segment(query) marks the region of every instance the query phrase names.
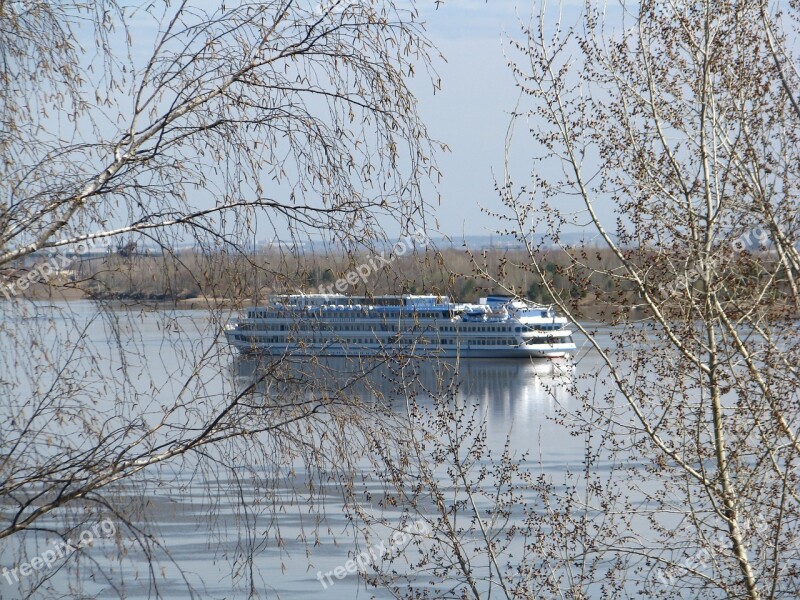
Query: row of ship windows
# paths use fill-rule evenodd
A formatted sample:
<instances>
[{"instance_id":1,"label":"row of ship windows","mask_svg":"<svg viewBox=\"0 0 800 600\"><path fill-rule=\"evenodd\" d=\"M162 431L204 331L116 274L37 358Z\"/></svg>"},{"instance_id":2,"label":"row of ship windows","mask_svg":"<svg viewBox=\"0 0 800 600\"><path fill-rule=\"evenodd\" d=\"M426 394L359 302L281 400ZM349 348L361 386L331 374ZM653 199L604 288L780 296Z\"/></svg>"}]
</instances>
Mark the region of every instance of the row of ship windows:
<instances>
[{"instance_id":1,"label":"row of ship windows","mask_svg":"<svg viewBox=\"0 0 800 600\"><path fill-rule=\"evenodd\" d=\"M517 341L513 338L486 338L488 339L474 340L469 343L472 345L500 345L505 346L512 345L516 345ZM255 341L262 343L293 343L295 340L275 336L271 337L261 336L257 336ZM427 339L403 338L392 343L407 344L428 343L432 341ZM355 344L374 344L379 343L373 338L356 338L345 342ZM450 339L444 338L435 342L441 345L455 345L458 343L456 339ZM238 335L235 337L240 341L247 341L250 336ZM340 343L344 340L338 340Z\"/></svg>"},{"instance_id":2,"label":"row of ship windows","mask_svg":"<svg viewBox=\"0 0 800 600\"><path fill-rule=\"evenodd\" d=\"M479 332L510 332L511 328L507 326L443 326L439 328L442 331L458 332L462 331ZM516 326L515 331L519 332L521 328Z\"/></svg>"},{"instance_id":3,"label":"row of ship windows","mask_svg":"<svg viewBox=\"0 0 800 600\"><path fill-rule=\"evenodd\" d=\"M511 332L512 328L507 326L441 326L438 331L451 332L489 332L494 333ZM254 329L263 330L288 331L292 330L307 331L321 328L315 327L310 323L299 323L291 325L285 324L275 325L274 328L262 327L257 327ZM342 325L335 328L336 331L372 332L377 330L377 326L373 324L366 324L362 325ZM554 324L552 325L539 325L534 328L528 327L514 327L512 332L519 333L525 330L557 330L562 326ZM398 326L389 324L389 330L396 331ZM240 329L250 329L249 324L243 324ZM328 331L333 330L330 328L323 328Z\"/></svg>"},{"instance_id":4,"label":"row of ship windows","mask_svg":"<svg viewBox=\"0 0 800 600\"><path fill-rule=\"evenodd\" d=\"M443 326L438 329L441 331L464 332L466 331L473 332L512 332L519 333L525 331L531 331L535 330L542 331L559 330L563 326L559 324L544 324L546 325L524 326L517 326L513 328L506 326Z\"/></svg>"},{"instance_id":5,"label":"row of ship windows","mask_svg":"<svg viewBox=\"0 0 800 600\"><path fill-rule=\"evenodd\" d=\"M349 320L355 318L408 318L431 319L449 318L453 315L447 310L441 311L416 311L412 310L398 311L381 311L378 313L368 314L364 311L354 310L329 310L323 311L322 315L316 314L313 316L323 316L325 320ZM248 318L266 319L287 318L287 313L260 311L253 313L248 313ZM286 311L290 313L294 311Z\"/></svg>"}]
</instances>

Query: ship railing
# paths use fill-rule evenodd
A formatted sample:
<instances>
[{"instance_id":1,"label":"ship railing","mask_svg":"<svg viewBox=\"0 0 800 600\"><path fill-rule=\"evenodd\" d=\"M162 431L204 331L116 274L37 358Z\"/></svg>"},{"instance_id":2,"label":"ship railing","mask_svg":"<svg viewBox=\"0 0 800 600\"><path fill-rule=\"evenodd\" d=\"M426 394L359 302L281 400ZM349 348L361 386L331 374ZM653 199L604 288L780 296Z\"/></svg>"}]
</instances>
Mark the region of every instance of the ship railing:
<instances>
[{"instance_id":1,"label":"ship railing","mask_svg":"<svg viewBox=\"0 0 800 600\"><path fill-rule=\"evenodd\" d=\"M551 336L562 337L566 337L572 334L572 330L565 328L554 330L535 330L523 331L522 334L526 339L541 338Z\"/></svg>"}]
</instances>

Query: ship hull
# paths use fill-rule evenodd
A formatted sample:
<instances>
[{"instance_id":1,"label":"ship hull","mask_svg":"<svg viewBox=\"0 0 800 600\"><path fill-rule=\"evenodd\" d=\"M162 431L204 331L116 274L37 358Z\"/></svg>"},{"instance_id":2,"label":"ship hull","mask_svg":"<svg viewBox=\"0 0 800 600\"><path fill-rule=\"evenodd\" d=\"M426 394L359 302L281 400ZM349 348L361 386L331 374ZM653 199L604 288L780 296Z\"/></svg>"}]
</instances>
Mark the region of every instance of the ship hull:
<instances>
[{"instance_id":1,"label":"ship hull","mask_svg":"<svg viewBox=\"0 0 800 600\"><path fill-rule=\"evenodd\" d=\"M571 343L557 344L541 344L512 347L475 348L463 347L447 348L439 346L407 345L401 346L397 345L367 346L350 344L346 345L334 343L326 344L282 344L260 343L250 340L238 340L229 335L229 343L239 351L246 354L268 355L273 357L292 356L311 356L344 357L406 355L424 357L453 358L561 358L575 351L575 345Z\"/></svg>"}]
</instances>

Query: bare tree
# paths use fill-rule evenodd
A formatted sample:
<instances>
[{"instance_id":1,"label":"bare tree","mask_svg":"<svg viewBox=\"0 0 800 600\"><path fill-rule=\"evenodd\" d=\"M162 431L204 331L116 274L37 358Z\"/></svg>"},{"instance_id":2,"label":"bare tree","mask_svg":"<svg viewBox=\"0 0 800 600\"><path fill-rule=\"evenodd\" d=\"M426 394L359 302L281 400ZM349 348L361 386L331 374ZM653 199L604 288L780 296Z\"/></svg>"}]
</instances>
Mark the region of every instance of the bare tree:
<instances>
[{"instance_id":1,"label":"bare tree","mask_svg":"<svg viewBox=\"0 0 800 600\"><path fill-rule=\"evenodd\" d=\"M475 253L473 269L490 285L524 296L507 272L526 269L551 300L574 320L599 366L590 372L581 360L569 389L581 408L558 413L555 423L586 444L582 468L559 475L532 470L527 456L489 456L479 415L456 402L456 393L429 392L434 401L421 404L413 390L407 396L409 427L404 444L386 435L374 443L378 470L408 522L425 519L429 530L372 574L373 581L392 586L397 597L552 597L775 598L796 596L800 587L798 478L800 415L798 266L800 161L796 150L800 130L798 58L791 34L798 25L798 7L759 2L652 0L603 6L587 1L577 18L565 6L554 15L542 8L510 44L509 60L521 95L509 136L509 154L517 127L525 130L524 146L535 148L529 180L522 182L509 166L498 188L505 211L500 233L512 234L527 247L527 261L511 260L498 265ZM575 227L583 230L588 242L545 252L539 242L543 233L558 244ZM605 324L587 324L579 319L588 304L600 305ZM366 522L381 520L354 501L354 511ZM406 561L414 568L404 571L394 563Z\"/></svg>"},{"instance_id":2,"label":"bare tree","mask_svg":"<svg viewBox=\"0 0 800 600\"><path fill-rule=\"evenodd\" d=\"M65 541L105 515L127 530L115 550L132 551L128 541L154 558L148 579L159 596L156 556L169 556L138 518L143 499L165 485L182 486L169 470L226 475L250 498L239 507L245 517L275 510L274 483L292 479L292 464L345 473L359 455L358 444L345 430L360 427L378 407L344 404L348 386L285 389L280 363L242 383L228 373L229 354L220 351L219 334L229 314L221 309L199 317L167 312L156 317L134 304L121 311L106 300L56 305L25 299L31 285L47 283L54 289L75 285L58 278L50 251L65 259L103 240L128 250L95 271L114 270L147 247L181 262L176 246L186 242L204 250L206 276L197 276L200 293L211 296L243 290L229 281L250 279L258 269L279 270L279 265L226 261L261 236L293 243L314 233L347 245L366 244L383 236L377 220L394 219L404 230L425 219L418 183L434 169L431 144L406 81L415 73L429 74L431 48L414 9L372 0L306 4L293 1L194 3L41 2L0 0L0 267L5 269L0 326L2 408L0 412L0 536L13 566L35 558L52 535ZM66 566L77 595L89 579L77 564L122 592L125 583L73 543L72 550L44 569L12 575L21 595L63 594L51 578ZM249 519L242 533L242 551L231 558L235 580L257 595L259 587L251 558L263 542ZM260 385L282 400L271 404L254 393ZM222 268L228 269L228 284L213 284ZM163 367L154 368L153 352L164 355Z\"/></svg>"},{"instance_id":3,"label":"bare tree","mask_svg":"<svg viewBox=\"0 0 800 600\"><path fill-rule=\"evenodd\" d=\"M3 4L3 155L4 207L2 264L35 251L123 233L142 232L153 237L172 224L237 243L258 208L268 210L281 234L304 227L329 229L352 238L374 235L372 209L395 210L402 219L421 213L415 180L433 166L424 128L415 115L415 100L406 87L405 73L426 66L429 46L412 11L400 11L386 3L332 3L324 11L305 9L292 2L221 4L208 11L183 2L175 8L156 4L122 8L114 3L64 4L14 2ZM132 37L157 30L149 53ZM79 45L97 45L97 53Z\"/></svg>"},{"instance_id":4,"label":"bare tree","mask_svg":"<svg viewBox=\"0 0 800 600\"><path fill-rule=\"evenodd\" d=\"M612 391L602 394L584 390L579 430L591 434L610 471L604 486L595 473L578 478L588 489L580 504L605 531L580 550L565 552L559 573L587 557L603 557L598 570L583 571L568 593L575 598L591 595L597 577L621 583L616 594L646 593L649 597L789 597L798 593L797 546L800 511L797 484L800 383L797 367L800 344L798 333L798 163L797 59L791 33L797 24L797 7L761 2L665 2L656 0L603 7L588 1L574 26L566 10L553 16L543 8L522 30L522 40L511 42L510 61L521 95L512 127L523 125L537 149L529 181L523 183L509 171L500 187L509 227L529 248L529 267L565 313L575 315L574 301L556 293L531 235L544 229L556 239L569 227L587 228L594 242L564 250L560 271L595 302L613 307L612 345L602 342L595 329L574 320L604 364L602 371L585 375ZM611 249L616 260L605 268L593 258L599 249Z\"/></svg>"}]
</instances>

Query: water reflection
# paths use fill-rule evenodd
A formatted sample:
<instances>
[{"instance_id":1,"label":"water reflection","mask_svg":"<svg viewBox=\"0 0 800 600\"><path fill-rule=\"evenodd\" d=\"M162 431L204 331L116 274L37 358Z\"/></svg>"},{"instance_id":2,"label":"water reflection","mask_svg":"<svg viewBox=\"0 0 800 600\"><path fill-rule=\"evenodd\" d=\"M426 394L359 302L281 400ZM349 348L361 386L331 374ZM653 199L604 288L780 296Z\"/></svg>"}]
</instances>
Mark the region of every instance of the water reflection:
<instances>
[{"instance_id":1,"label":"water reflection","mask_svg":"<svg viewBox=\"0 0 800 600\"><path fill-rule=\"evenodd\" d=\"M240 390L253 385L268 401L281 402L304 400L321 395L355 398L363 402L383 402L404 411L406 399L412 398L418 403L430 406L435 397L448 395L461 405L477 405L486 425L490 445L501 448L509 434L523 452L545 444L556 443L560 449L564 444L547 438L556 431L541 428L558 407L569 405L574 369L571 359L543 360L493 359L446 360L358 359L335 357L308 359L287 357L280 361L241 356L232 361L231 372L235 387Z\"/></svg>"},{"instance_id":2,"label":"water reflection","mask_svg":"<svg viewBox=\"0 0 800 600\"><path fill-rule=\"evenodd\" d=\"M487 359L424 361L407 361L396 359L387 361L329 358L313 361L287 359L276 364L238 356L232 363L231 373L238 390L254 384L266 402L283 402L306 399L307 395L336 394L338 389L361 402L383 402L402 415L406 408L405 398L412 397L421 405L430 407L438 395L468 408L476 407L478 417L486 428L486 454L477 459L482 466L490 467L487 461L498 459L507 448L509 455L524 461L523 469L555 475L563 474L569 465L579 463L584 450L583 440L565 434L563 428L552 421L559 408L568 408L573 401L569 393L573 385L573 363L569 360L509 360ZM315 549L313 573L305 573L305 564L297 564L297 571L290 566L285 575L275 575L287 582L285 597L306 597L321 589L314 577L316 570L326 571L334 568L348 556L347 543L324 538ZM370 460L361 463L362 475L356 477L375 502L384 497L384 489L373 479L375 466ZM337 514L337 501L332 496L326 520L333 531L342 531L347 526L344 517ZM356 577L337 583L337 597L356 597L361 583ZM392 522L399 522L400 511L369 505ZM527 499L532 510L539 500L525 489L516 492ZM379 598L392 596L382 590L370 590L369 596ZM443 489L451 490L449 481L442 480Z\"/></svg>"},{"instance_id":3,"label":"water reflection","mask_svg":"<svg viewBox=\"0 0 800 600\"><path fill-rule=\"evenodd\" d=\"M548 404L564 395L566 386L572 381L573 365L569 359L528 360L511 359L427 360L412 360L329 357L310 359L287 357L278 361L250 356L237 356L231 364L231 372L236 388L242 390L251 385L276 399L285 391L333 392L340 391L366 402L382 399L389 401L404 399L409 395L432 397L456 385L458 398L478 403L489 403L501 410L498 414L511 414L520 406L534 407Z\"/></svg>"}]
</instances>

